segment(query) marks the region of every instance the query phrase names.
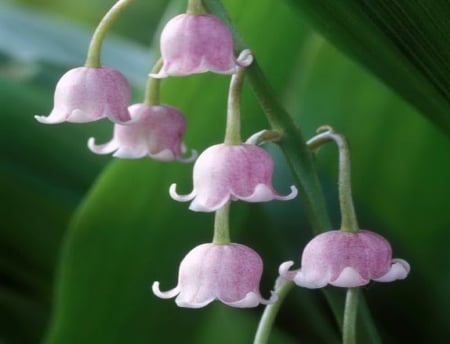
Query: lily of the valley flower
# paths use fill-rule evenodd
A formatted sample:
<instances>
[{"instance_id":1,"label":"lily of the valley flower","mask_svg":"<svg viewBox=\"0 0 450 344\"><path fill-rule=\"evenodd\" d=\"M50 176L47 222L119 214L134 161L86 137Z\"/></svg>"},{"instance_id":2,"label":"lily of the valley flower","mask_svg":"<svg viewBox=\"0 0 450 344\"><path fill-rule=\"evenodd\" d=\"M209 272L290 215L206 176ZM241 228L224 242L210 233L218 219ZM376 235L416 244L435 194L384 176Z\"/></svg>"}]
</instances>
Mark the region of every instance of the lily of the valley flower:
<instances>
[{"instance_id":1,"label":"lily of the valley flower","mask_svg":"<svg viewBox=\"0 0 450 344\"><path fill-rule=\"evenodd\" d=\"M191 250L182 261L179 268L178 284L174 289L164 292L160 292L159 282L154 282L152 289L155 295L161 298L172 298L177 296L175 301L178 306L190 308L201 308L216 300L233 307L244 308L255 307L261 303L266 304L276 301L276 297L274 293L269 301L261 297L259 290L259 284L263 269L263 264L259 255L249 247L234 243L219 245L210 243L200 245Z\"/></svg>"},{"instance_id":2,"label":"lily of the valley flower","mask_svg":"<svg viewBox=\"0 0 450 344\"><path fill-rule=\"evenodd\" d=\"M128 107L130 99L130 88L127 80L120 72L112 68L106 67L97 68L83 67L80 67L70 70L63 75L57 84L54 96L54 107L49 116L34 116L38 121L45 124L54 124L65 122L82 123L96 121L106 117L116 123L124 123L130 121L130 115L128 111Z\"/></svg>"},{"instance_id":3,"label":"lily of the valley flower","mask_svg":"<svg viewBox=\"0 0 450 344\"><path fill-rule=\"evenodd\" d=\"M185 159L182 155L186 152L186 148L182 141L186 126L186 122L182 113L176 109L172 107L164 105L157 105L135 104L129 107L129 111L132 119L132 123L127 125L122 125L116 124L114 128L114 134L112 140L107 143L100 145L96 145L93 138L89 138L88 145L89 149L95 153L100 154L108 154L114 152L113 156L121 158L141 158L147 156L157 160L168 161L179 160L185 162L193 161L196 157L197 153L193 151L191 157Z\"/></svg>"},{"instance_id":4,"label":"lily of the valley flower","mask_svg":"<svg viewBox=\"0 0 450 344\"><path fill-rule=\"evenodd\" d=\"M270 155L263 149L255 145L246 144L234 145L219 144L210 147L201 154L194 165L193 176L194 191L187 195L179 195L176 191L176 184L172 184L169 191L172 198L181 202L193 200L189 208L194 211L212 212L220 208L230 200L243 200L249 202L263 202L275 199L280 200L291 200L298 194L295 186L291 186L291 193L285 196L279 195L272 187L273 161Z\"/></svg>"},{"instance_id":5,"label":"lily of the valley flower","mask_svg":"<svg viewBox=\"0 0 450 344\"><path fill-rule=\"evenodd\" d=\"M210 71L223 74L232 74L236 72L238 67L233 50L233 41L231 33L227 26L219 19L215 16L208 14L199 15L185 14L180 14L169 21L164 28L161 35L160 45L163 62L163 66L158 74L152 74L151 76L157 78L163 78L169 76L181 76L188 75Z\"/></svg>"},{"instance_id":6,"label":"lily of the valley flower","mask_svg":"<svg viewBox=\"0 0 450 344\"><path fill-rule=\"evenodd\" d=\"M320 288L329 284L334 286L350 288L366 285L372 280L380 282L389 282L399 279L405 279L410 271L409 263L402 259L392 259L392 253L391 246L385 238L373 232L365 230L359 230L355 232L346 232L339 230L335 230L319 234L308 243L303 252L301 262L301 269L289 272L289 268L294 264L291 260L280 265L279 272L283 278L294 281L297 285L309 288Z\"/></svg>"}]
</instances>

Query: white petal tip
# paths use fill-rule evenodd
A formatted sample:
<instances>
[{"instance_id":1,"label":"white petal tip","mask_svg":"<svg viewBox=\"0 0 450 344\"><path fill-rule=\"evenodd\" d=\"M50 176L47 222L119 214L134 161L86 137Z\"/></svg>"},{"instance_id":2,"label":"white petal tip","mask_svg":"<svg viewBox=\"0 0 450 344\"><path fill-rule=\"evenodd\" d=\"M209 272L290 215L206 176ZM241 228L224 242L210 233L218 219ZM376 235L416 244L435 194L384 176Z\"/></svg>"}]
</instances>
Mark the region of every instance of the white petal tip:
<instances>
[{"instance_id":1,"label":"white petal tip","mask_svg":"<svg viewBox=\"0 0 450 344\"><path fill-rule=\"evenodd\" d=\"M351 267L345 267L339 275L334 281L330 281L330 284L337 287L350 288L359 287L365 285L369 283L369 280L364 279L358 272L358 271Z\"/></svg>"},{"instance_id":2,"label":"white petal tip","mask_svg":"<svg viewBox=\"0 0 450 344\"><path fill-rule=\"evenodd\" d=\"M184 163L188 163L192 162L196 160L198 156L198 152L196 150L192 149L191 152L191 156L189 157L179 157L177 160Z\"/></svg>"},{"instance_id":3,"label":"white petal tip","mask_svg":"<svg viewBox=\"0 0 450 344\"><path fill-rule=\"evenodd\" d=\"M92 137L88 139L87 144L88 149L92 152L96 154L103 155L111 153L116 149L117 149L116 145L113 144L113 141L104 144L98 145L95 144L95 139Z\"/></svg>"},{"instance_id":4,"label":"white petal tip","mask_svg":"<svg viewBox=\"0 0 450 344\"><path fill-rule=\"evenodd\" d=\"M192 200L195 196L195 188L190 194L184 195L179 195L176 191L176 184L174 183L170 185L169 189L169 193L172 199L173 199L180 202L186 202Z\"/></svg>"},{"instance_id":5,"label":"white petal tip","mask_svg":"<svg viewBox=\"0 0 450 344\"><path fill-rule=\"evenodd\" d=\"M237 308L250 308L257 307L260 303L264 303L265 299L264 301L259 293L255 292L252 291L247 293L244 298L238 301L232 302L226 302L222 300L219 300L223 303L229 306Z\"/></svg>"},{"instance_id":6,"label":"white petal tip","mask_svg":"<svg viewBox=\"0 0 450 344\"><path fill-rule=\"evenodd\" d=\"M284 196L279 196L275 198L278 200L285 201L293 199L298 195L298 191L296 187L293 185L290 187L291 191L288 195Z\"/></svg>"},{"instance_id":7,"label":"white petal tip","mask_svg":"<svg viewBox=\"0 0 450 344\"><path fill-rule=\"evenodd\" d=\"M249 49L244 49L239 55L237 59L237 62L239 66L243 67L247 67L251 65L254 59L253 55Z\"/></svg>"},{"instance_id":8,"label":"white petal tip","mask_svg":"<svg viewBox=\"0 0 450 344\"><path fill-rule=\"evenodd\" d=\"M261 304L267 305L272 304L278 301L278 295L273 291L271 291L271 296L268 300L266 299L261 298Z\"/></svg>"},{"instance_id":9,"label":"white petal tip","mask_svg":"<svg viewBox=\"0 0 450 344\"><path fill-rule=\"evenodd\" d=\"M95 152L96 146L95 142L95 138L91 137L90 137L87 142L87 146L91 151Z\"/></svg>"},{"instance_id":10,"label":"white petal tip","mask_svg":"<svg viewBox=\"0 0 450 344\"><path fill-rule=\"evenodd\" d=\"M390 281L405 279L408 275L410 271L410 265L405 260L401 259L394 259L393 258L391 267L389 271L383 276L374 280L374 281L381 282L392 282Z\"/></svg>"},{"instance_id":11,"label":"white petal tip","mask_svg":"<svg viewBox=\"0 0 450 344\"><path fill-rule=\"evenodd\" d=\"M282 263L279 267L278 271L280 276L288 280L292 280L292 274L295 274L295 272L293 272L289 271L290 267L294 265L294 262L292 261L289 261Z\"/></svg>"},{"instance_id":12,"label":"white petal tip","mask_svg":"<svg viewBox=\"0 0 450 344\"><path fill-rule=\"evenodd\" d=\"M178 286L171 290L165 292L161 292L160 289L160 283L157 281L155 281L152 286L152 291L156 296L160 298L167 299L175 297L179 292L179 288Z\"/></svg>"},{"instance_id":13,"label":"white petal tip","mask_svg":"<svg viewBox=\"0 0 450 344\"><path fill-rule=\"evenodd\" d=\"M35 115L34 118L39 122L43 124L56 124L64 122L63 120L61 121L56 121L51 119L50 116L43 116Z\"/></svg>"},{"instance_id":14,"label":"white petal tip","mask_svg":"<svg viewBox=\"0 0 450 344\"><path fill-rule=\"evenodd\" d=\"M160 71L159 73L150 73L148 76L152 78L159 79L167 78L169 75L164 72Z\"/></svg>"},{"instance_id":15,"label":"white petal tip","mask_svg":"<svg viewBox=\"0 0 450 344\"><path fill-rule=\"evenodd\" d=\"M180 298L181 294L175 301L178 307L196 309L202 308L204 307L211 303L213 300L214 302L214 298L209 299L203 302L198 302L196 303L192 302L188 302Z\"/></svg>"}]
</instances>

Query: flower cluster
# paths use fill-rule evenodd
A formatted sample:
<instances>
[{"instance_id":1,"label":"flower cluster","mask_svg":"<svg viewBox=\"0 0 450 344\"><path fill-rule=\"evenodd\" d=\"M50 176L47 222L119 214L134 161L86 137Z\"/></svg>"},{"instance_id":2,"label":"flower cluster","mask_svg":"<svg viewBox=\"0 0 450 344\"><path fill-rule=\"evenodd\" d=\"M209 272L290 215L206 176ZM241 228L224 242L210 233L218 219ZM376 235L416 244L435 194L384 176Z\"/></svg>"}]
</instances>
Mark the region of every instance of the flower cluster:
<instances>
[{"instance_id":1,"label":"flower cluster","mask_svg":"<svg viewBox=\"0 0 450 344\"><path fill-rule=\"evenodd\" d=\"M150 73L144 102L130 105L130 87L125 77L118 70L100 65L98 49L103 38L101 31L94 35L86 65L68 71L57 84L54 99L54 108L48 116L35 116L38 121L45 124L54 124L63 122L82 123L108 118L114 123L113 139L103 144L96 144L94 138L88 139L88 148L96 154L111 154L116 158L134 159L148 157L157 160L191 162L197 158L197 152L188 153L183 141L187 121L182 112L169 105L159 104L159 81L170 76L185 76L209 71L231 75L225 136L224 142L209 147L200 154L193 167L193 191L186 195L177 194L175 183L170 186L169 193L174 200L182 202L192 201L189 209L200 212L215 212L214 242L200 245L191 250L180 263L177 287L163 293L156 281L152 288L154 294L162 299L176 297L175 303L181 307L200 308L216 300L230 306L241 308L273 303L278 298L274 292L269 300L260 295L259 285L263 270L263 261L251 247L229 241L229 208L231 201L264 202L275 200L288 201L298 196L295 185L287 195L279 194L272 184L274 163L269 153L256 144L258 134L245 144L240 138L240 97L245 72L252 62L252 54L246 50L236 59L232 35L227 26L218 17L199 11L202 13L183 13L170 20L162 31L160 45L162 59ZM293 261L284 262L279 268L279 276L306 288L319 288L329 285L350 288L364 286L371 281L388 282L407 277L410 267L403 259L392 259L392 250L388 241L376 233L358 228L351 197L348 152L344 139L330 130L315 137L309 143L312 151L326 141L335 140L340 150L339 181L342 222L341 229L325 232L313 238L303 251L300 270L289 271ZM113 17L106 15L104 21ZM272 137L281 137L280 132Z\"/></svg>"}]
</instances>

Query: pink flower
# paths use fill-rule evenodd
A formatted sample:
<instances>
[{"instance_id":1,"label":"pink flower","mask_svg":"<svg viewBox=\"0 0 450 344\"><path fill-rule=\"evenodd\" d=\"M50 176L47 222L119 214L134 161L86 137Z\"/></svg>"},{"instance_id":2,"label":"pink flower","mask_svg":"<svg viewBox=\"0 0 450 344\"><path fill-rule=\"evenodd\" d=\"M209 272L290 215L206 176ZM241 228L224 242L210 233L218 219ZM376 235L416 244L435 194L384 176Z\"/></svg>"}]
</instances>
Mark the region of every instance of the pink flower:
<instances>
[{"instance_id":1,"label":"pink flower","mask_svg":"<svg viewBox=\"0 0 450 344\"><path fill-rule=\"evenodd\" d=\"M182 141L186 125L185 119L182 113L173 107L162 105L149 106L145 104L135 104L129 107L129 111L132 119L132 123L128 125L122 125L116 124L114 128L114 134L112 140L107 143L100 145L95 145L93 137L88 140L88 146L91 151L98 154L108 154L114 152L113 156L121 158L139 158L147 156L157 160L166 161L180 160L185 162L192 161L196 158L196 153L194 150L190 158L183 158L182 155L187 151Z\"/></svg>"},{"instance_id":2,"label":"pink flower","mask_svg":"<svg viewBox=\"0 0 450 344\"><path fill-rule=\"evenodd\" d=\"M366 285L372 280L382 282L389 282L399 279L405 279L410 271L409 263L401 259L392 259L392 251L389 242L381 236L373 232L365 230L359 230L355 232L345 232L338 230L333 230L321 234L312 239L306 246L302 254L301 269L294 271L288 271L294 262L290 261L280 264L279 273L283 278L294 281L297 285L309 288L321 288L329 283L334 286L350 288Z\"/></svg>"},{"instance_id":3,"label":"pink flower","mask_svg":"<svg viewBox=\"0 0 450 344\"><path fill-rule=\"evenodd\" d=\"M190 308L202 308L216 299L232 307L242 308L255 307L260 303L265 304L276 302L276 295L272 293L271 300L266 300L261 297L259 290L259 284L263 268L262 260L256 252L250 248L240 244L232 243L224 245L219 245L210 243L198 246L189 252L180 264L178 280L178 285L173 289L162 293L159 288L159 282L154 282L152 288L154 294L161 298L171 298L178 295L175 301L178 306Z\"/></svg>"},{"instance_id":4,"label":"pink flower","mask_svg":"<svg viewBox=\"0 0 450 344\"><path fill-rule=\"evenodd\" d=\"M161 53L163 61L163 66L158 74L152 74L151 76L157 78L164 78L168 76L182 76L210 71L223 74L232 74L236 72L238 67L233 50L233 41L231 33L227 26L216 17L209 14L202 15L180 14L169 21L164 28L161 35Z\"/></svg>"},{"instance_id":5,"label":"pink flower","mask_svg":"<svg viewBox=\"0 0 450 344\"><path fill-rule=\"evenodd\" d=\"M169 191L172 198L181 202L193 200L189 208L195 211L211 212L220 208L230 200L243 200L249 202L263 202L275 199L282 200L289 200L297 196L297 189L291 185L291 193L286 196L280 196L274 189L271 182L273 171L273 161L270 155L263 149L255 145L248 144L232 145L219 144L210 147L201 154L194 165L193 176L194 191L187 195L177 195L176 190L176 184L172 184Z\"/></svg>"},{"instance_id":6,"label":"pink flower","mask_svg":"<svg viewBox=\"0 0 450 344\"><path fill-rule=\"evenodd\" d=\"M123 123L130 120L130 116L128 112L128 106L130 98L130 91L128 82L120 72L112 68L106 67L97 68L83 67L68 70L57 83L54 98L54 107L49 116L34 116L38 121L45 124L54 124L64 122L82 123L95 121L107 117L114 122L119 123Z\"/></svg>"}]
</instances>

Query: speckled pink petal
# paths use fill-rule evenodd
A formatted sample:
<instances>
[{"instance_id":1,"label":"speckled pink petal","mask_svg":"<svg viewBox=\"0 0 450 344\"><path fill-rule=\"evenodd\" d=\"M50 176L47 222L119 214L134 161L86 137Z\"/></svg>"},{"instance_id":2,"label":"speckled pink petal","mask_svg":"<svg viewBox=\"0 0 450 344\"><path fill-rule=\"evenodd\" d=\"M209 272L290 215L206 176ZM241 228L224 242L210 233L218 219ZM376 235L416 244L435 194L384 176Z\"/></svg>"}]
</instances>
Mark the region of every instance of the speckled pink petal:
<instances>
[{"instance_id":1,"label":"speckled pink petal","mask_svg":"<svg viewBox=\"0 0 450 344\"><path fill-rule=\"evenodd\" d=\"M266 304L276 301L276 294L268 300L263 299L259 292L259 284L262 273L262 260L256 252L243 245L231 243L226 245L206 244L198 246L189 252L180 264L177 287L167 292L160 292L158 282L154 283L152 288L155 295L164 298L173 297L177 295L176 300L177 305L181 307L196 308L204 307L212 301L216 300L233 307L243 308L254 307L262 303Z\"/></svg>"},{"instance_id":2,"label":"speckled pink petal","mask_svg":"<svg viewBox=\"0 0 450 344\"><path fill-rule=\"evenodd\" d=\"M194 187L192 192L185 196L178 195L172 187L170 191L171 196L178 201L191 201L190 210L208 212L215 211L231 200L243 200L249 202L262 202L274 200L288 200L294 198L297 194L297 189L292 185L290 194L283 196L277 193L272 186L273 162L269 154L260 147L248 144L232 145L219 144L210 147L201 154L194 165L193 178Z\"/></svg>"},{"instance_id":3,"label":"speckled pink petal","mask_svg":"<svg viewBox=\"0 0 450 344\"><path fill-rule=\"evenodd\" d=\"M161 53L163 61L163 65L159 73L150 75L156 78L163 78L169 76L182 76L210 71L222 74L231 74L236 72L238 67L234 54L233 47L233 41L231 33L227 26L216 17L209 14L200 15L180 14L169 21L164 28L161 34Z\"/></svg>"},{"instance_id":4,"label":"speckled pink petal","mask_svg":"<svg viewBox=\"0 0 450 344\"><path fill-rule=\"evenodd\" d=\"M85 67L80 67L70 70L63 75L57 84L54 96L54 106L49 116L34 116L39 122L47 124L54 124L64 122L80 123L96 121L106 117L117 123L125 123L131 120L128 110L128 106L130 98L130 91L128 82L120 72L110 67L93 68Z\"/></svg>"},{"instance_id":5,"label":"speckled pink petal","mask_svg":"<svg viewBox=\"0 0 450 344\"><path fill-rule=\"evenodd\" d=\"M373 232L365 230L359 230L355 232L344 232L335 230L320 234L311 240L306 246L302 255L300 270L288 271L293 262L282 263L279 269L280 276L289 280L293 280L296 284L309 288L319 288L329 284L339 287L358 287L368 284L371 280L385 282L406 278L409 271L408 263L400 259L392 259L391 252L391 247L388 241L381 236Z\"/></svg>"},{"instance_id":6,"label":"speckled pink petal","mask_svg":"<svg viewBox=\"0 0 450 344\"><path fill-rule=\"evenodd\" d=\"M94 153L103 154L114 152L113 157L133 159L141 158L146 156L161 161L169 161L178 160L184 162L188 162L195 158L197 154L194 150L189 158L183 157L186 150L185 146L182 141L186 125L186 122L182 113L173 107L162 105L157 105L151 106L144 104L133 104L129 109L132 120L126 125L115 125L113 137L111 141L103 145L95 145L93 138L89 139L88 146Z\"/></svg>"}]
</instances>

